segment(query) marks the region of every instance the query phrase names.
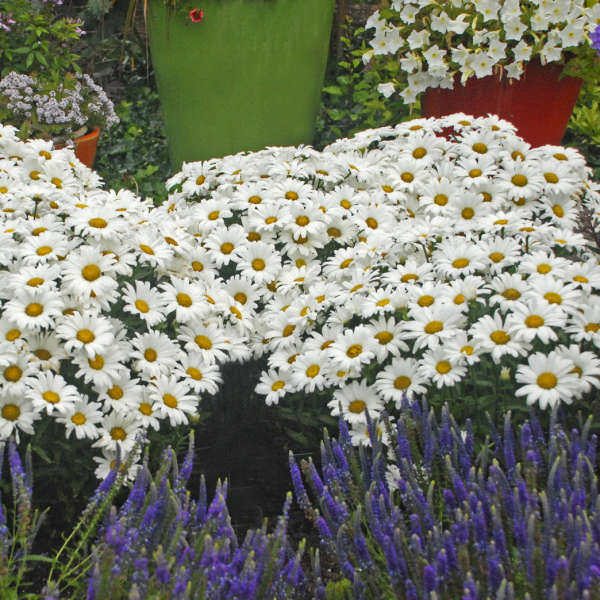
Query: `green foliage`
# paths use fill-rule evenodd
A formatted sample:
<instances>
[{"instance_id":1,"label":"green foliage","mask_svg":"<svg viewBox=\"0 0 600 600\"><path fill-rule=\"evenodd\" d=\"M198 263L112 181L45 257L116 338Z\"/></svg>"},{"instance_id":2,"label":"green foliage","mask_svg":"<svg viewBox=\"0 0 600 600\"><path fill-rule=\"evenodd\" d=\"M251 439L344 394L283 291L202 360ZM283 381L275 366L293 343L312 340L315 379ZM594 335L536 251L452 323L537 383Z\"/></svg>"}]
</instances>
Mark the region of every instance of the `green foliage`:
<instances>
[{"instance_id":1,"label":"green foliage","mask_svg":"<svg viewBox=\"0 0 600 600\"><path fill-rule=\"evenodd\" d=\"M0 29L0 75L3 76L12 70L20 73L43 72L48 78L56 83L60 81L61 73L69 71L79 71L78 62L79 56L74 52L73 45L80 37L79 22L62 17L57 18L57 14L54 0L44 2L37 0L10 0L2 2L2 15L10 15L14 23L7 23L9 30ZM8 17L0 16L0 23Z\"/></svg>"},{"instance_id":2,"label":"green foliage","mask_svg":"<svg viewBox=\"0 0 600 600\"><path fill-rule=\"evenodd\" d=\"M143 197L151 196L157 204L161 202L168 196L163 182L171 175L166 142L164 135L158 94L148 87L139 87L134 89L128 98L117 105L116 110L121 122L101 137L95 168L105 181L106 186L115 189L128 188Z\"/></svg>"},{"instance_id":3,"label":"green foliage","mask_svg":"<svg viewBox=\"0 0 600 600\"><path fill-rule=\"evenodd\" d=\"M318 118L314 145L319 149L341 137L347 137L363 129L395 124L408 119L411 115L408 108L396 94L394 98L386 98L376 90L379 84L390 80L398 74L398 63L394 58L380 59L365 65L361 57L368 49L364 27L354 28L349 20L343 28L347 35L339 38L343 49L342 59L338 64L323 90L321 109Z\"/></svg>"},{"instance_id":4,"label":"green foliage","mask_svg":"<svg viewBox=\"0 0 600 600\"><path fill-rule=\"evenodd\" d=\"M594 176L596 180L600 179L600 86L594 82L584 85L570 120L564 142L567 145L577 147L585 156L589 166L594 169Z\"/></svg>"}]
</instances>

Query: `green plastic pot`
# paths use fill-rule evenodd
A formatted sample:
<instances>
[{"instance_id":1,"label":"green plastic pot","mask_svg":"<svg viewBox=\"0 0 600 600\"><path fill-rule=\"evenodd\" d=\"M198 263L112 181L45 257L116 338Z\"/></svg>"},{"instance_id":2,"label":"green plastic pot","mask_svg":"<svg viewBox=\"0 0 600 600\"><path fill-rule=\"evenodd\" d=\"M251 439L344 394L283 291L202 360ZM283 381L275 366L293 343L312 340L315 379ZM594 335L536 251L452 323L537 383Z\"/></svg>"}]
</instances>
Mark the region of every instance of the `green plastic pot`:
<instances>
[{"instance_id":1,"label":"green plastic pot","mask_svg":"<svg viewBox=\"0 0 600 600\"><path fill-rule=\"evenodd\" d=\"M183 11L170 12L162 0L149 0L148 27L151 53L165 124L171 162L175 169L185 162L224 156L242 151L252 151L271 146L311 143L324 79L335 0L205 0L189 7L203 9L203 21L194 23Z\"/></svg>"}]
</instances>

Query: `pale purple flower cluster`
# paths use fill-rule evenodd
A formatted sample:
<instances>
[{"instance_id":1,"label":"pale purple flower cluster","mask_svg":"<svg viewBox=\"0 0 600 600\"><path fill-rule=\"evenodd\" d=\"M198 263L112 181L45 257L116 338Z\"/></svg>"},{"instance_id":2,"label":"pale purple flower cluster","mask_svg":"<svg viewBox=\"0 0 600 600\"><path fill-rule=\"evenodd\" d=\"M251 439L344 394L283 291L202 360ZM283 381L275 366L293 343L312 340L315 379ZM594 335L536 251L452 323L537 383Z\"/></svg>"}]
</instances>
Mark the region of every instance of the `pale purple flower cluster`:
<instances>
[{"instance_id":1,"label":"pale purple flower cluster","mask_svg":"<svg viewBox=\"0 0 600 600\"><path fill-rule=\"evenodd\" d=\"M123 597L124 592L129 598L212 599L235 598L246 600L262 598L283 599L294 598L305 590L306 578L300 565L303 547L293 552L287 538L287 512L292 499L289 494L274 532L267 535L266 528L249 531L243 543L239 543L231 524L226 504L227 484L218 483L212 503L207 503L205 482L201 479L198 500L192 500L187 489L187 482L192 470L193 444L190 448L180 471L172 451L165 452L161 470L152 478L146 465L140 469L127 500L119 510L114 508L95 545L93 563L87 589L87 599Z\"/></svg>"},{"instance_id":2,"label":"pale purple flower cluster","mask_svg":"<svg viewBox=\"0 0 600 600\"><path fill-rule=\"evenodd\" d=\"M302 470L318 501L318 509L308 505L307 494L292 459L292 477L299 501L318 528L323 548L336 560L342 573L355 598L452 599L473 600L486 598L575 600L600 598L600 499L597 480L597 437L589 434L590 420L581 433L575 429L569 435L553 420L546 436L535 417L516 429L507 414L502 433L491 428L491 438L477 454L469 424L462 431L445 408L439 421L426 404L406 402L396 426L378 423L394 439L392 460L370 422L372 448L361 447L359 454L351 445L346 423L340 421L340 441L324 439L321 474L311 463L302 462ZM317 598L326 598L321 575L317 572Z\"/></svg>"},{"instance_id":3,"label":"pale purple flower cluster","mask_svg":"<svg viewBox=\"0 0 600 600\"><path fill-rule=\"evenodd\" d=\"M0 80L0 110L9 111L4 117L4 121L19 123L32 119L41 126L68 125L67 130L74 131L87 124L101 124L109 128L120 121L114 110L114 106L102 88L87 74L77 74L72 88L62 87L55 89L46 89L35 79L28 75L11 72Z\"/></svg>"}]
</instances>

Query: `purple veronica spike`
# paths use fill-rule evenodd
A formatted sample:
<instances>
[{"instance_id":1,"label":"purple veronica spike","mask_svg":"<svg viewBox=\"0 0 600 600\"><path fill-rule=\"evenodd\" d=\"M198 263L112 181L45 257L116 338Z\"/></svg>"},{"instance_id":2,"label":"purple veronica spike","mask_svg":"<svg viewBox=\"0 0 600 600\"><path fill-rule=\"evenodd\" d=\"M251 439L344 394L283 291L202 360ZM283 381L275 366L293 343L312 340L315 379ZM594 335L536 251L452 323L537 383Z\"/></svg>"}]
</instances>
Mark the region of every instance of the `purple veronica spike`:
<instances>
[{"instance_id":1,"label":"purple veronica spike","mask_svg":"<svg viewBox=\"0 0 600 600\"><path fill-rule=\"evenodd\" d=\"M597 52L600 57L600 24L598 25L597 25L594 31L590 33L591 45Z\"/></svg>"}]
</instances>

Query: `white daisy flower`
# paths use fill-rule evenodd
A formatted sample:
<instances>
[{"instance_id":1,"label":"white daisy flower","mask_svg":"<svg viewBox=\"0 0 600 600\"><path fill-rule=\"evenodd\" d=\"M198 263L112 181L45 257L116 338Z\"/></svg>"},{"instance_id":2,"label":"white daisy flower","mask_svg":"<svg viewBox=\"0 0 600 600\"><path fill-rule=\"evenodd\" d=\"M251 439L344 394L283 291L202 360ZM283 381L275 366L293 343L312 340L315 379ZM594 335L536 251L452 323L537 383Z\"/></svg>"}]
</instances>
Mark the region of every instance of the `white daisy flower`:
<instances>
[{"instance_id":1,"label":"white daisy flower","mask_svg":"<svg viewBox=\"0 0 600 600\"><path fill-rule=\"evenodd\" d=\"M517 383L524 384L516 390L515 396L526 396L527 405L532 405L538 403L541 409L552 408L561 402L571 404L573 396L573 390L577 389L578 379L578 374L573 372L573 362L560 356L555 351L547 355L537 352L529 356L527 365L522 364L518 366L515 376Z\"/></svg>"},{"instance_id":2,"label":"white daisy flower","mask_svg":"<svg viewBox=\"0 0 600 600\"><path fill-rule=\"evenodd\" d=\"M558 339L558 335L553 328L559 329L565 326L566 314L556 305L549 304L538 298L528 302L516 302L511 308L506 320L506 326L510 334L517 339L532 342L536 337L543 343L547 344Z\"/></svg>"},{"instance_id":3,"label":"white daisy flower","mask_svg":"<svg viewBox=\"0 0 600 600\"><path fill-rule=\"evenodd\" d=\"M314 391L323 389L329 382L326 378L325 374L329 359L326 352L316 350L307 352L301 355L294 356L291 365L291 380L292 384L295 388L309 393Z\"/></svg>"},{"instance_id":4,"label":"white daisy flower","mask_svg":"<svg viewBox=\"0 0 600 600\"><path fill-rule=\"evenodd\" d=\"M33 423L40 418L40 414L33 408L32 402L21 394L14 394L8 392L0 394L0 440L5 440L14 434L18 444L20 430L32 436L34 433Z\"/></svg>"},{"instance_id":5,"label":"white daisy flower","mask_svg":"<svg viewBox=\"0 0 600 600\"><path fill-rule=\"evenodd\" d=\"M425 380L422 378L417 369L418 363L415 359L410 357L406 358L394 357L390 365L378 372L375 381L374 386L379 395L385 400L395 402L397 408L399 408L405 396L410 400L416 396L420 396L426 392Z\"/></svg>"},{"instance_id":6,"label":"white daisy flower","mask_svg":"<svg viewBox=\"0 0 600 600\"><path fill-rule=\"evenodd\" d=\"M435 384L438 389L445 387L451 387L463 379L467 372L467 369L457 361L452 359L446 349L442 346L427 350L419 361L418 373L424 383L428 383Z\"/></svg>"},{"instance_id":7,"label":"white daisy flower","mask_svg":"<svg viewBox=\"0 0 600 600\"><path fill-rule=\"evenodd\" d=\"M349 370L353 368L358 368L362 365L369 362L375 357L376 340L370 327L359 325L353 330L345 330L332 345L327 348L327 353L331 361L344 370Z\"/></svg>"},{"instance_id":8,"label":"white daisy flower","mask_svg":"<svg viewBox=\"0 0 600 600\"><path fill-rule=\"evenodd\" d=\"M153 384L148 388L149 392L148 398L154 402L161 418L169 419L171 426L188 423L189 418L188 415L193 415L197 413L197 407L198 401L196 396L189 394L190 389L187 383L183 381L178 381L176 377L171 377L160 375L152 382Z\"/></svg>"},{"instance_id":9,"label":"white daisy flower","mask_svg":"<svg viewBox=\"0 0 600 600\"><path fill-rule=\"evenodd\" d=\"M81 399L81 395L73 385L69 385L60 375L48 372L40 372L33 379L28 382L28 388L26 392L26 396L32 403L35 410L41 412L45 412L49 415L58 414L65 414L73 407L75 402Z\"/></svg>"},{"instance_id":10,"label":"white daisy flower","mask_svg":"<svg viewBox=\"0 0 600 600\"><path fill-rule=\"evenodd\" d=\"M280 371L273 369L269 369L261 374L259 382L255 389L256 393L264 396L264 400L267 406L278 404L280 399L288 393L294 391L294 387L292 383L289 371Z\"/></svg>"},{"instance_id":11,"label":"white daisy flower","mask_svg":"<svg viewBox=\"0 0 600 600\"><path fill-rule=\"evenodd\" d=\"M368 386L365 381L352 381L334 392L332 400L327 403L332 416L337 416L341 415L347 422L353 424L362 422L366 422L366 414L368 410L370 418L377 418L384 408L383 400L379 396L374 387Z\"/></svg>"},{"instance_id":12,"label":"white daisy flower","mask_svg":"<svg viewBox=\"0 0 600 600\"><path fill-rule=\"evenodd\" d=\"M501 315L497 312L492 315L485 315L478 319L471 327L468 333L478 347L483 352L490 352L493 362L498 364L502 356L507 355L515 357L526 355L530 348L529 344L510 335L508 325L505 325Z\"/></svg>"},{"instance_id":13,"label":"white daisy flower","mask_svg":"<svg viewBox=\"0 0 600 600\"><path fill-rule=\"evenodd\" d=\"M86 353L88 357L92 357L97 354L103 354L110 348L114 341L113 328L109 320L90 311L82 313L76 312L74 314L64 316L56 327L56 335L64 341L64 347L67 352L72 353L82 351Z\"/></svg>"},{"instance_id":14,"label":"white daisy flower","mask_svg":"<svg viewBox=\"0 0 600 600\"><path fill-rule=\"evenodd\" d=\"M414 306L409 311L410 320L403 322L403 326L406 338L414 339L414 351L426 347L433 348L440 344L440 342L455 335L464 325L464 317L460 311L454 304L444 303L427 307Z\"/></svg>"},{"instance_id":15,"label":"white daisy flower","mask_svg":"<svg viewBox=\"0 0 600 600\"><path fill-rule=\"evenodd\" d=\"M134 361L134 367L137 372L141 373L147 378L151 378L166 374L175 367L181 351L177 343L172 340L165 334L160 332L153 331L145 334L137 334L131 341L133 349L130 356Z\"/></svg>"},{"instance_id":16,"label":"white daisy flower","mask_svg":"<svg viewBox=\"0 0 600 600\"><path fill-rule=\"evenodd\" d=\"M219 367L213 364L206 364L199 353L188 353L179 358L178 364L174 372L177 377L182 380L197 394L207 393L213 395L217 393L219 386L223 381Z\"/></svg>"},{"instance_id":17,"label":"white daisy flower","mask_svg":"<svg viewBox=\"0 0 600 600\"><path fill-rule=\"evenodd\" d=\"M153 327L165 319L166 315L164 299L160 292L150 285L150 283L145 281L135 281L135 287L125 281L121 290L122 297L125 303L123 309L125 312L136 315L144 321L149 328Z\"/></svg>"},{"instance_id":18,"label":"white daisy flower","mask_svg":"<svg viewBox=\"0 0 600 600\"><path fill-rule=\"evenodd\" d=\"M119 447L124 454L130 452L135 444L137 435L141 430L141 424L136 414L126 414L114 411L105 416L104 414L100 423L99 431L100 437L91 445L94 447L104 448L115 451Z\"/></svg>"}]
</instances>

